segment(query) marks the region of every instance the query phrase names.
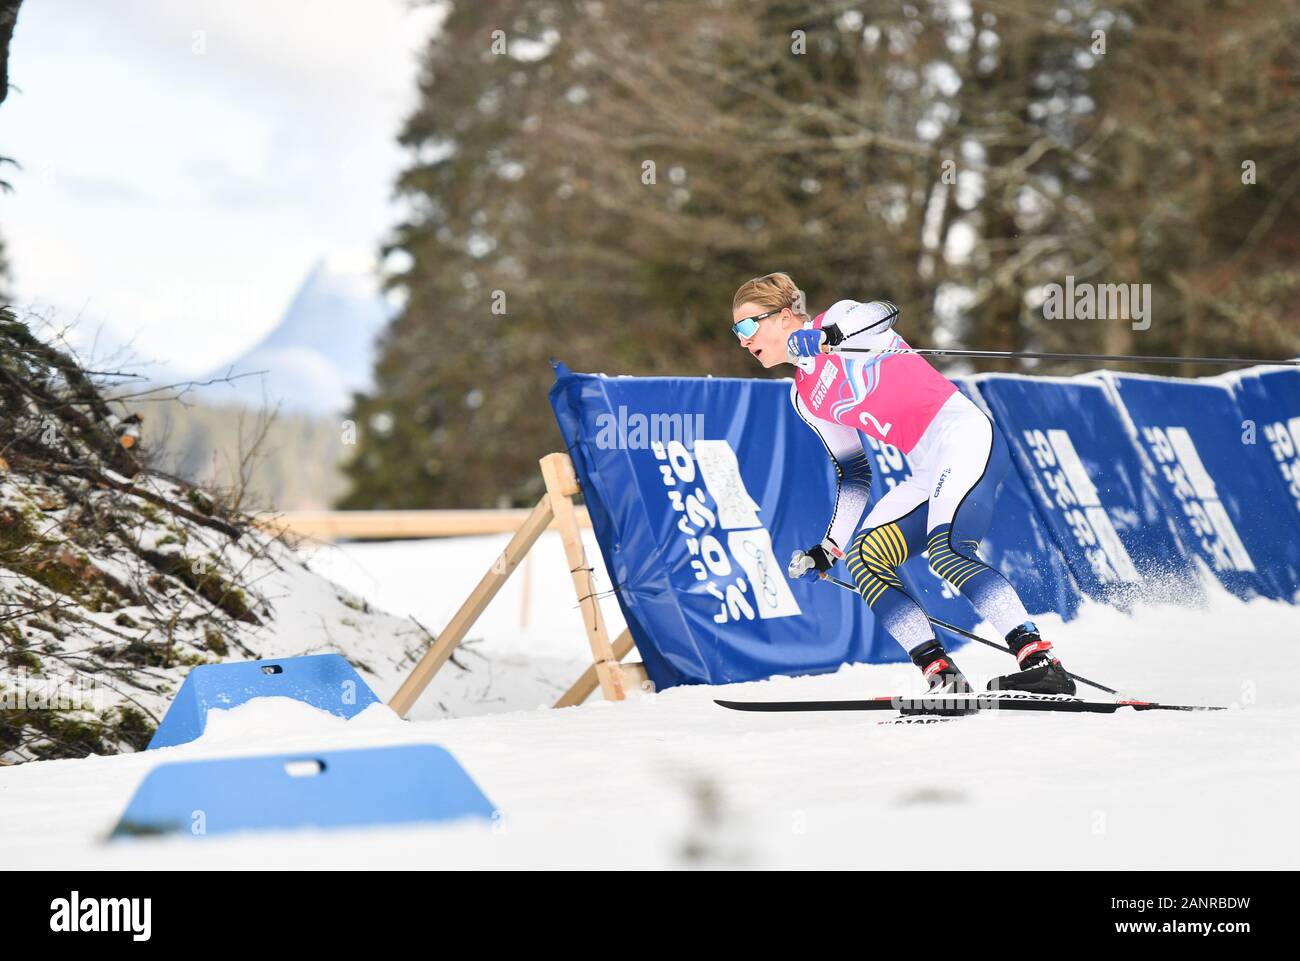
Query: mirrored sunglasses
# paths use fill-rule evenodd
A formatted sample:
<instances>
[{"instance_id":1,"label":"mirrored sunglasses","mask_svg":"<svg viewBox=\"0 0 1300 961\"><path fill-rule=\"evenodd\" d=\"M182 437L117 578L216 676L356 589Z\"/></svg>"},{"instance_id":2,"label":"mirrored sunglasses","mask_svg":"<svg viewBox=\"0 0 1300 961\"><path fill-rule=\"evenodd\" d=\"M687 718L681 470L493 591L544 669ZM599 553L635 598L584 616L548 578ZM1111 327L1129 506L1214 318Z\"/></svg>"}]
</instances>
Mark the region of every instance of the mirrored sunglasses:
<instances>
[{"instance_id":1,"label":"mirrored sunglasses","mask_svg":"<svg viewBox=\"0 0 1300 961\"><path fill-rule=\"evenodd\" d=\"M759 315L743 318L732 325L732 329L739 339L744 339L751 337L757 332L760 321L781 312L785 308L781 307Z\"/></svg>"}]
</instances>

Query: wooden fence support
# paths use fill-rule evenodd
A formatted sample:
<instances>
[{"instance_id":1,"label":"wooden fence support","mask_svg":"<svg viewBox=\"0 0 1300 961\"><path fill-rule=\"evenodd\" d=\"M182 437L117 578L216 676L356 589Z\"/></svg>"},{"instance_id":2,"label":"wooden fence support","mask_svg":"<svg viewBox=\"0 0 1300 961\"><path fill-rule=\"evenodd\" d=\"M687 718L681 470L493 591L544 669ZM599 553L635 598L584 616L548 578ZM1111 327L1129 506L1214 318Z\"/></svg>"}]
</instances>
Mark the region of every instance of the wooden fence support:
<instances>
[{"instance_id":1,"label":"wooden fence support","mask_svg":"<svg viewBox=\"0 0 1300 961\"><path fill-rule=\"evenodd\" d=\"M390 700L389 707L403 718L449 657L478 617L504 584L520 561L551 522L553 515L550 495L546 494L538 503L467 599Z\"/></svg>"},{"instance_id":2,"label":"wooden fence support","mask_svg":"<svg viewBox=\"0 0 1300 961\"><path fill-rule=\"evenodd\" d=\"M565 453L554 453L541 458L540 465L557 526L562 539L592 653L597 680L606 700L622 700L626 698L625 675L611 644L599 605L592 569L587 558L571 497L580 491L570 458Z\"/></svg>"},{"instance_id":3,"label":"wooden fence support","mask_svg":"<svg viewBox=\"0 0 1300 961\"><path fill-rule=\"evenodd\" d=\"M582 704L598 686L597 669L594 662L553 706L557 708L570 707ZM649 680L643 665L639 663L619 664L624 676L624 684L627 689L639 688ZM613 642L613 656L621 661L635 647L629 629L625 629Z\"/></svg>"},{"instance_id":4,"label":"wooden fence support","mask_svg":"<svg viewBox=\"0 0 1300 961\"><path fill-rule=\"evenodd\" d=\"M559 707L580 704L599 686L606 700L624 700L629 690L637 690L648 681L643 664L620 664L620 660L635 646L627 629L611 644L599 605L593 574L582 539L580 516L571 498L580 491L569 455L555 452L541 459L540 465L547 492L523 522L498 558L389 701L389 707L404 718L469 630L542 533L553 523L560 533L594 663L554 706ZM526 618L529 588L527 584L520 618Z\"/></svg>"},{"instance_id":5,"label":"wooden fence support","mask_svg":"<svg viewBox=\"0 0 1300 961\"><path fill-rule=\"evenodd\" d=\"M548 454L541 460L542 480L546 482L546 492L470 595L390 699L389 707L404 718L480 615L552 522L560 534L590 649L592 664L555 705L562 708L582 703L599 686L607 701L620 701L647 682L645 668L637 663L619 664L633 647L632 636L627 630L610 642L582 538L581 520L571 498L579 491L569 454ZM521 619L528 617L529 584L525 583Z\"/></svg>"}]
</instances>

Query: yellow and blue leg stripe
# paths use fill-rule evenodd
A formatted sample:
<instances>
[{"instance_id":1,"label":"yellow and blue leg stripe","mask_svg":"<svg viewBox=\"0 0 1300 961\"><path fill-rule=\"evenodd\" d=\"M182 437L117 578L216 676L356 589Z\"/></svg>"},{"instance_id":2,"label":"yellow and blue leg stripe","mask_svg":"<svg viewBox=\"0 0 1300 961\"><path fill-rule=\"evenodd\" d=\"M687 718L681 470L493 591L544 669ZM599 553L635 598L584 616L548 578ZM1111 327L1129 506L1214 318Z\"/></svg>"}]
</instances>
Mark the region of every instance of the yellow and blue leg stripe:
<instances>
[{"instance_id":1,"label":"yellow and blue leg stripe","mask_svg":"<svg viewBox=\"0 0 1300 961\"><path fill-rule=\"evenodd\" d=\"M895 571L908 557L907 542L899 526L892 522L860 533L847 556L846 561L857 588L869 605L874 605L889 586L901 590L902 584Z\"/></svg>"},{"instance_id":2,"label":"yellow and blue leg stripe","mask_svg":"<svg viewBox=\"0 0 1300 961\"><path fill-rule=\"evenodd\" d=\"M946 524L935 528L930 534L927 545L930 566L932 570L959 590L972 577L979 573L993 570L975 555L979 545L978 541L970 540L960 541L958 545L971 553L967 554L958 553L951 539L951 524Z\"/></svg>"}]
</instances>

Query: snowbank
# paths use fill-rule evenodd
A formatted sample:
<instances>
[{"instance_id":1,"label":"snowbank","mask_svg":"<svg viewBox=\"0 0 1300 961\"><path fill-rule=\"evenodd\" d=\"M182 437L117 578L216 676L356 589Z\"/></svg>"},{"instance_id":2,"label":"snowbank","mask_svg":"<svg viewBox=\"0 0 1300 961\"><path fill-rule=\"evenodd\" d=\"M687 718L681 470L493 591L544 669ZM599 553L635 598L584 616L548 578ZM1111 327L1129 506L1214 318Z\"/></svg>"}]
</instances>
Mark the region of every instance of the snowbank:
<instances>
[{"instance_id":1,"label":"snowbank","mask_svg":"<svg viewBox=\"0 0 1300 961\"><path fill-rule=\"evenodd\" d=\"M1208 607L1147 606L1132 615L1092 605L1071 623L1039 619L1072 670L1136 696L1233 707L1222 713L1122 713L1112 716L990 715L919 727L879 726L873 716L846 714L760 715L724 711L712 698L810 698L860 696L909 689L916 673L908 665L852 666L833 674L718 687L678 688L615 705L599 701L559 711L538 707L447 719L402 722L378 706L350 722L278 701L254 702L213 720L206 736L192 744L147 753L23 765L0 772L0 862L11 868L74 866L123 868L316 867L876 867L1295 868L1300 860L1300 827L1290 815L1300 783L1300 695L1292 665L1299 618L1291 606L1215 593ZM152 766L170 760L399 744L436 742L452 751L502 812L494 824L336 832L300 831L224 838L104 841L135 788ZM476 577L499 548L496 538L421 544L358 545L318 552L310 564L436 627ZM485 653L531 659L585 654L568 582L552 584L545 563L535 569L529 629L518 629L521 580L513 582L476 634ZM963 669L974 678L1004 671L1006 656L973 644L957 653Z\"/></svg>"}]
</instances>

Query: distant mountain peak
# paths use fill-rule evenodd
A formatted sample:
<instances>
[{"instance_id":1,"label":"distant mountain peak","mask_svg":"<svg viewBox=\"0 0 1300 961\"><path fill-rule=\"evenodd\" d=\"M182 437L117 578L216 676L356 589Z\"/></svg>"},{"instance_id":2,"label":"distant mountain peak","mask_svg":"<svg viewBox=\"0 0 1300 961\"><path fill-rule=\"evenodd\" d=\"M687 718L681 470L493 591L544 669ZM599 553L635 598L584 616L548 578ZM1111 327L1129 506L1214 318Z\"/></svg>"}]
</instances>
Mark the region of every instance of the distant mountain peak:
<instances>
[{"instance_id":1,"label":"distant mountain peak","mask_svg":"<svg viewBox=\"0 0 1300 961\"><path fill-rule=\"evenodd\" d=\"M264 401L290 411L329 414L341 412L349 404L351 392L369 388L376 341L393 312L383 297L375 263L365 258L336 254L315 261L277 325L251 349L198 380L220 377L233 368L233 374L267 371L262 377L248 377L208 389L208 398L229 404L232 400L259 407Z\"/></svg>"}]
</instances>

